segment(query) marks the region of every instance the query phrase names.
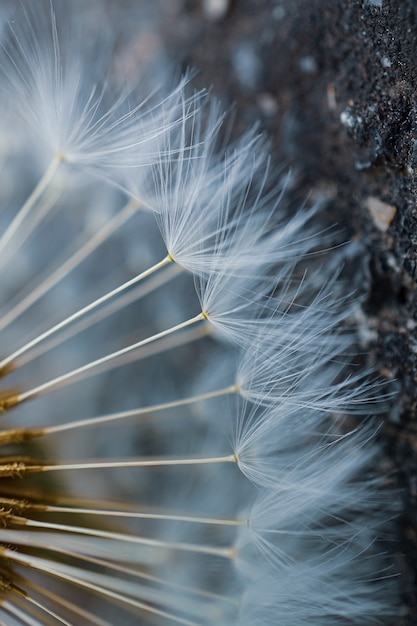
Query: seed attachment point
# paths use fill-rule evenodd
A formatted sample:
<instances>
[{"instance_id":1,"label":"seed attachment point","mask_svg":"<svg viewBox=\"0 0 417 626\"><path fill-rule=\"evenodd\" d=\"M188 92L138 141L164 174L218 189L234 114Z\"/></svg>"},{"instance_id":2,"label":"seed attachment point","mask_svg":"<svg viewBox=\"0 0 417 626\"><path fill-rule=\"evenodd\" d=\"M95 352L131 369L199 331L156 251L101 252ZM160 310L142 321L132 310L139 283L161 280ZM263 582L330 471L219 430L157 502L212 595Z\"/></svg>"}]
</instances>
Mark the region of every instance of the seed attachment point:
<instances>
[{"instance_id":1,"label":"seed attachment point","mask_svg":"<svg viewBox=\"0 0 417 626\"><path fill-rule=\"evenodd\" d=\"M0 379L3 378L4 378L10 374L14 371L15 371L15 367L14 363L10 363L12 362L8 363L2 367L0 367Z\"/></svg>"},{"instance_id":2,"label":"seed attachment point","mask_svg":"<svg viewBox=\"0 0 417 626\"><path fill-rule=\"evenodd\" d=\"M40 437L44 434L44 430L40 429L35 429L20 428L14 429L0 431L0 446L15 445L28 442L36 438Z\"/></svg>"},{"instance_id":3,"label":"seed attachment point","mask_svg":"<svg viewBox=\"0 0 417 626\"><path fill-rule=\"evenodd\" d=\"M12 389L8 389L0 392L0 414L5 412L11 409L16 406L20 403L20 395L17 391Z\"/></svg>"}]
</instances>

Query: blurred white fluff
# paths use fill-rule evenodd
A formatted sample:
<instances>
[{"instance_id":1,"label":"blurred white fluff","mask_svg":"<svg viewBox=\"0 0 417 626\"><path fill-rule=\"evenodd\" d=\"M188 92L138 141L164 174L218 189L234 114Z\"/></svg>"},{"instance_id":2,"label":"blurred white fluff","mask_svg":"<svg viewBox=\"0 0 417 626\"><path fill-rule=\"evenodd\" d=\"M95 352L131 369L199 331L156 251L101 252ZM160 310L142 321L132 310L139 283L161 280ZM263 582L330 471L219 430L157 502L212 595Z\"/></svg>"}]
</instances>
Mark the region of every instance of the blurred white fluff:
<instances>
[{"instance_id":1,"label":"blurred white fluff","mask_svg":"<svg viewBox=\"0 0 417 626\"><path fill-rule=\"evenodd\" d=\"M399 608L394 572L378 541L395 509L395 496L377 473L379 451L365 411L381 400L381 387L362 373L349 373L357 337L349 317L357 304L340 279L328 273L325 248L333 236L321 228L319 206L292 213L285 204L287 180L270 183L271 167L264 138L255 129L226 146L227 118L207 92L191 93L189 74L174 83L141 69L141 84L115 79L121 41L107 36L102 14L58 0L23 3L4 30L0 60L0 194L0 266L4 283L0 297L0 328L2 343L0 409L4 415L4 430L0 432L0 618L3 623L22 625L180 624L190 626L388 624Z\"/></svg>"}]
</instances>

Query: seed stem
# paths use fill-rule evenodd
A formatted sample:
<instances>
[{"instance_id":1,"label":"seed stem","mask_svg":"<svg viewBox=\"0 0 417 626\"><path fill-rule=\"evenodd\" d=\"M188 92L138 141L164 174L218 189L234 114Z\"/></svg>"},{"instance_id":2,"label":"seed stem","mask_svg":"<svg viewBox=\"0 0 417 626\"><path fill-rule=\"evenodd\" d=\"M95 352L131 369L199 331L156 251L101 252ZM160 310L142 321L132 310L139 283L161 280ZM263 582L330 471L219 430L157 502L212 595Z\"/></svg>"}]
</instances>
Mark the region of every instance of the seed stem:
<instances>
[{"instance_id":1,"label":"seed stem","mask_svg":"<svg viewBox=\"0 0 417 626\"><path fill-rule=\"evenodd\" d=\"M67 384L82 374L88 371L96 368L146 345L192 325L205 319L202 312L194 317L169 329L166 330L107 355L69 372L36 387L28 391L19 394L19 403L32 398L49 392L54 388Z\"/></svg>"},{"instance_id":2,"label":"seed stem","mask_svg":"<svg viewBox=\"0 0 417 626\"><path fill-rule=\"evenodd\" d=\"M2 253L0 261L0 268L4 268L10 262L12 258L16 258L17 253L41 222L56 205L58 200L62 194L63 187L48 189L41 201L36 204L36 209L31 216L25 219L20 229L18 241L15 241L11 250L7 251L7 249ZM6 313L4 316L6 323L3 327L3 318L0 319L0 331L14 319L10 313L13 308L12 304L8 304Z\"/></svg>"},{"instance_id":3,"label":"seed stem","mask_svg":"<svg viewBox=\"0 0 417 626\"><path fill-rule=\"evenodd\" d=\"M84 260L119 228L136 212L139 207L138 203L131 200L108 222L92 237L91 237L80 247L61 265L36 287L30 290L29 294L14 306L9 309L7 313L0 321L0 330L2 330L15 320L69 274ZM16 353L8 358L10 363L16 357ZM43 340L38 338L38 342Z\"/></svg>"},{"instance_id":4,"label":"seed stem","mask_svg":"<svg viewBox=\"0 0 417 626\"><path fill-rule=\"evenodd\" d=\"M87 314L99 306L103 304L120 293L148 277L172 262L170 257L166 256L163 260L111 291L97 299L88 305L82 308L24 345L6 358L0 362L0 370L5 366L14 361L20 356L47 338L66 327L66 326Z\"/></svg>"},{"instance_id":5,"label":"seed stem","mask_svg":"<svg viewBox=\"0 0 417 626\"><path fill-rule=\"evenodd\" d=\"M3 550L3 555L7 558L23 565L51 575L103 596L107 597L140 610L148 612L186 626L200 626L200 624L176 616L172 614L159 609L150 604L136 600L132 597L123 595L101 586L88 582L69 574L54 568L50 563L45 563L44 559L27 555L22 556L10 549Z\"/></svg>"},{"instance_id":6,"label":"seed stem","mask_svg":"<svg viewBox=\"0 0 417 626\"><path fill-rule=\"evenodd\" d=\"M135 467L155 467L174 466L201 465L225 463L236 463L236 459L235 455L229 455L218 457L186 458L179 459L169 458L152 458L133 460L109 461L84 462L80 463L48 465L25 465L24 469L24 473L31 473L78 470L97 469L109 469Z\"/></svg>"},{"instance_id":7,"label":"seed stem","mask_svg":"<svg viewBox=\"0 0 417 626\"><path fill-rule=\"evenodd\" d=\"M68 507L60 506L48 506L42 506L42 512L53 513L59 513L89 515L112 517L155 520L192 523L211 525L227 526L238 527L247 525L246 520L232 519L210 518L185 515L180 515L131 511L124 511L97 509Z\"/></svg>"},{"instance_id":8,"label":"seed stem","mask_svg":"<svg viewBox=\"0 0 417 626\"><path fill-rule=\"evenodd\" d=\"M216 547L202 544L197 544L182 542L170 542L148 537L128 535L125 534L71 525L59 524L30 520L11 515L8 522L20 526L64 532L69 534L82 535L136 544L149 546L154 548L189 552L220 557L226 559L231 559L234 555L233 549Z\"/></svg>"},{"instance_id":9,"label":"seed stem","mask_svg":"<svg viewBox=\"0 0 417 626\"><path fill-rule=\"evenodd\" d=\"M74 603L51 591L37 584L30 580L24 579L23 578L24 586L58 605L63 607L81 618L90 622L96 626L112 626L109 622L101 619L97 616L90 612L85 610Z\"/></svg>"},{"instance_id":10,"label":"seed stem","mask_svg":"<svg viewBox=\"0 0 417 626\"><path fill-rule=\"evenodd\" d=\"M54 157L54 158L34 189L23 205L13 219L3 234L0 238L0 254L18 230L23 222L34 206L39 198L47 188L63 161L63 156L59 154Z\"/></svg>"},{"instance_id":11,"label":"seed stem","mask_svg":"<svg viewBox=\"0 0 417 626\"><path fill-rule=\"evenodd\" d=\"M47 435L84 427L101 425L102 424L140 416L150 413L158 412L170 409L189 405L191 404L232 394L237 392L237 387L234 385L222 389L207 393L157 405L152 405L107 415L80 420L46 428L42 430L42 435Z\"/></svg>"},{"instance_id":12,"label":"seed stem","mask_svg":"<svg viewBox=\"0 0 417 626\"><path fill-rule=\"evenodd\" d=\"M172 264L171 267L166 268L165 271L152 277L144 284L140 284L134 289L115 300L109 302L102 308L86 318L79 320L71 326L67 327L65 331L53 336L50 340L45 342L35 350L32 350L20 358L18 363L19 367L23 366L77 335L122 309L126 307L133 302L137 301L164 285L175 277L182 269L176 264Z\"/></svg>"}]
</instances>

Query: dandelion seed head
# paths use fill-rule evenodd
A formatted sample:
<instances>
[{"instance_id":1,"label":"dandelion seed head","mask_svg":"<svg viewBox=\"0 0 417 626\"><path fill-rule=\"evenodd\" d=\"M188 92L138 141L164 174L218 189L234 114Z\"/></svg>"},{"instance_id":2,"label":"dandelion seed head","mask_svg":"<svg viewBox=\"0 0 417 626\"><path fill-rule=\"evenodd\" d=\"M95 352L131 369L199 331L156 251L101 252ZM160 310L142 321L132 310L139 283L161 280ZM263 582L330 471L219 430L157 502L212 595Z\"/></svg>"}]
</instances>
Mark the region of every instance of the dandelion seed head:
<instances>
[{"instance_id":1,"label":"dandelion seed head","mask_svg":"<svg viewBox=\"0 0 417 626\"><path fill-rule=\"evenodd\" d=\"M116 78L118 47L80 3L75 8L56 3L23 3L1 35L0 66L0 161L0 266L2 289L0 296L0 414L0 621L14 625L65 624L85 626L125 623L195 626L228 625L371 623L375 615L390 618L398 605L389 563L377 543L387 518L395 514L392 495L374 469L380 451L373 440L378 426L360 423L367 411L383 405L379 385L349 367L358 341L349 320L355 300L327 262L333 235L321 228L318 205L293 213L285 202L289 178L271 184L272 168L265 138L253 128L233 143L227 140L229 122L221 107L207 92L192 92L190 72L160 85L159 77L121 84Z\"/></svg>"}]
</instances>

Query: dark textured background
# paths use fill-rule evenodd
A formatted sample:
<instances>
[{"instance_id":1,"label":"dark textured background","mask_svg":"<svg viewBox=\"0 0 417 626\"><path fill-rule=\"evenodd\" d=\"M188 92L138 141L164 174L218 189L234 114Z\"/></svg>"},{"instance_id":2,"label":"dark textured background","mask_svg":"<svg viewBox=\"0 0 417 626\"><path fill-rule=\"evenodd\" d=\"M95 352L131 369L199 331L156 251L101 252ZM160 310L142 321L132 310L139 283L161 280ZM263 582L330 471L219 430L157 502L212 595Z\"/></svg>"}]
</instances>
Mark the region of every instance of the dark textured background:
<instances>
[{"instance_id":1,"label":"dark textured background","mask_svg":"<svg viewBox=\"0 0 417 626\"><path fill-rule=\"evenodd\" d=\"M338 223L345 237L357 242L361 251L356 268L356 288L367 295L363 307L363 333L370 360L385 378L397 380L398 394L380 432L386 455L386 469L403 490L404 511L400 522L399 541L391 541L389 550L398 555L398 569L402 570L405 614L395 624L416 625L416 542L417 360L416 264L417 222L416 197L417 169L417 109L416 104L417 4L416 0L198 0L161 0L150 3L125 2L134 49L139 58L159 51L183 66L197 69L196 85L211 86L214 93L227 105L234 104L236 128L240 132L258 120L269 135L277 162L292 167L299 198L325 197L329 221ZM110 10L118 11L121 4L110 3Z\"/></svg>"}]
</instances>

